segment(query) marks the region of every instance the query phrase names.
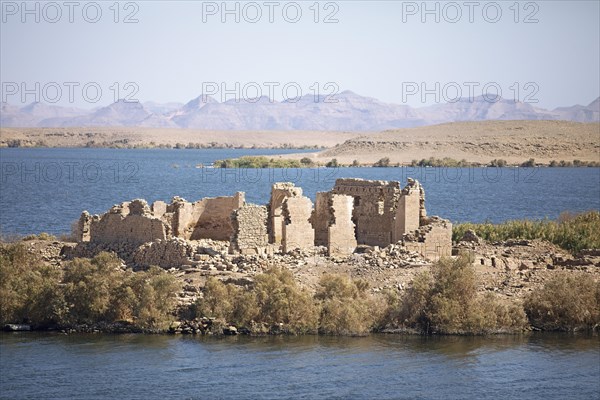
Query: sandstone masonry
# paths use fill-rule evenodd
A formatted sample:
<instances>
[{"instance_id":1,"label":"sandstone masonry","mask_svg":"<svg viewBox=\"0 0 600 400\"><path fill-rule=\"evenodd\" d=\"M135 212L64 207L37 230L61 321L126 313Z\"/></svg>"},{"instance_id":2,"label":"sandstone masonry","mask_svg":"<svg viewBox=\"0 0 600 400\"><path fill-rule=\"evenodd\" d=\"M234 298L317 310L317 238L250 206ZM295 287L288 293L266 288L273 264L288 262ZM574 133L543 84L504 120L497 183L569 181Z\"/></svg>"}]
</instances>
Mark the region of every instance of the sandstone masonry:
<instances>
[{"instance_id":1,"label":"sandstone masonry","mask_svg":"<svg viewBox=\"0 0 600 400\"><path fill-rule=\"evenodd\" d=\"M349 256L360 245L385 247L396 243L431 260L451 255L451 242L452 226L449 221L438 217L428 217L425 208L425 196L423 188L418 181L410 179L403 189L397 181L378 181L346 178L338 179L331 192L317 192L315 204L302 193L302 189L291 183L276 183L272 186L270 201L266 206L247 204L243 191L228 197L205 198L192 203L176 196L169 204L158 200L150 206L143 200L138 199L114 206L103 215L91 215L84 210L76 226L78 241L95 249L107 248L116 252L125 247L134 253L129 257L141 265L152 263L165 267L182 262L189 258L203 258L189 242L204 240L229 242L229 254L266 256L275 252L311 251L316 246L326 246L328 255L336 257Z\"/></svg>"}]
</instances>

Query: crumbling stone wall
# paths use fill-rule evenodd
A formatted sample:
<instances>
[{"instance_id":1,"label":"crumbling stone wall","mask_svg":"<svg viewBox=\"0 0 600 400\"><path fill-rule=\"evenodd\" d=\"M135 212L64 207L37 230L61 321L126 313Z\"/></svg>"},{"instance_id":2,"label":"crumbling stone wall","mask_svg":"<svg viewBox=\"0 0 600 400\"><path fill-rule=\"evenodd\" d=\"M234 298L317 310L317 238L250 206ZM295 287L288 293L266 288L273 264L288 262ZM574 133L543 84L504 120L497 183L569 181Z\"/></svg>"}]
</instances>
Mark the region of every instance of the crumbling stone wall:
<instances>
[{"instance_id":1,"label":"crumbling stone wall","mask_svg":"<svg viewBox=\"0 0 600 400\"><path fill-rule=\"evenodd\" d=\"M137 199L130 203L126 202L112 207L109 211L101 216L94 216L89 221L89 214L84 212L80 218L80 224L83 226L89 226L89 241L95 243L102 243L125 242L133 244L139 244L160 239L163 240L167 238L167 226L161 219L154 217L145 200Z\"/></svg>"},{"instance_id":2,"label":"crumbling stone wall","mask_svg":"<svg viewBox=\"0 0 600 400\"><path fill-rule=\"evenodd\" d=\"M356 226L356 238L359 244L375 245L384 247L392 243L395 230L395 220L397 203L401 195L399 182L377 181L358 179L337 179L332 193L353 196L353 221Z\"/></svg>"},{"instance_id":3,"label":"crumbling stone wall","mask_svg":"<svg viewBox=\"0 0 600 400\"><path fill-rule=\"evenodd\" d=\"M267 220L268 212L265 206L246 204L231 213L231 218L234 232L231 238L229 253L233 254L265 254L268 243Z\"/></svg>"},{"instance_id":4,"label":"crumbling stone wall","mask_svg":"<svg viewBox=\"0 0 600 400\"><path fill-rule=\"evenodd\" d=\"M233 233L233 227L231 221L231 213L243 205L245 196L243 192L238 192L234 196L228 197L205 198L194 203L190 203L179 197L174 197L170 204L160 201L153 202L151 209L145 200L136 200L114 206L105 214L92 216L84 210L76 226L75 233L79 241L101 242L128 241L134 243L142 243L153 240L174 237L192 240L197 240L206 238L228 241Z\"/></svg>"},{"instance_id":5,"label":"crumbling stone wall","mask_svg":"<svg viewBox=\"0 0 600 400\"><path fill-rule=\"evenodd\" d=\"M268 206L268 225L269 243L277 244L281 244L284 220L283 214L283 203L287 198L298 197L302 196L302 188L296 187L293 183L287 182L277 182L272 185L270 200Z\"/></svg>"},{"instance_id":6,"label":"crumbling stone wall","mask_svg":"<svg viewBox=\"0 0 600 400\"><path fill-rule=\"evenodd\" d=\"M295 249L305 250L313 247L315 239L314 230L309 220L311 216L313 205L312 201L308 197L302 196L297 197L289 197L284 200L282 207L283 226L282 227L282 251L286 253Z\"/></svg>"},{"instance_id":7,"label":"crumbling stone wall","mask_svg":"<svg viewBox=\"0 0 600 400\"><path fill-rule=\"evenodd\" d=\"M243 192L238 192L232 197L227 196L212 198L205 198L193 203L188 202L179 197L175 197L170 205L166 206L166 211L162 216L166 223L170 222L172 227L174 236L192 240L196 240L206 238L210 238L216 240L229 240L233 232L233 228L231 224L231 213L242 206L245 200L245 196Z\"/></svg>"},{"instance_id":8,"label":"crumbling stone wall","mask_svg":"<svg viewBox=\"0 0 600 400\"><path fill-rule=\"evenodd\" d=\"M351 196L336 194L329 195L329 213L330 217L328 223L328 241L327 245L328 255L333 256L346 256L353 253L357 245L357 241L354 232L355 225L352 221L353 199Z\"/></svg>"},{"instance_id":9,"label":"crumbling stone wall","mask_svg":"<svg viewBox=\"0 0 600 400\"><path fill-rule=\"evenodd\" d=\"M310 221L314 230L315 239L313 243L317 246L327 246L328 240L328 232L330 216L330 192L317 192L316 197L315 206Z\"/></svg>"},{"instance_id":10,"label":"crumbling stone wall","mask_svg":"<svg viewBox=\"0 0 600 400\"><path fill-rule=\"evenodd\" d=\"M88 211L83 211L79 219L75 225L74 233L75 239L79 242L89 242L91 237L90 231L92 222L92 217Z\"/></svg>"},{"instance_id":11,"label":"crumbling stone wall","mask_svg":"<svg viewBox=\"0 0 600 400\"><path fill-rule=\"evenodd\" d=\"M417 230L420 226L421 214L424 210L424 201L421 203L422 188L418 181L409 178L407 186L402 189L396 209L394 226L394 230L391 241L396 242L401 239L404 234Z\"/></svg>"},{"instance_id":12,"label":"crumbling stone wall","mask_svg":"<svg viewBox=\"0 0 600 400\"><path fill-rule=\"evenodd\" d=\"M435 217L427 217L424 221L425 225L420 226L417 231L404 235L403 239L403 243L407 250L419 252L422 256L432 261L436 261L443 257L449 257L452 253L452 226L451 221L434 216Z\"/></svg>"}]
</instances>

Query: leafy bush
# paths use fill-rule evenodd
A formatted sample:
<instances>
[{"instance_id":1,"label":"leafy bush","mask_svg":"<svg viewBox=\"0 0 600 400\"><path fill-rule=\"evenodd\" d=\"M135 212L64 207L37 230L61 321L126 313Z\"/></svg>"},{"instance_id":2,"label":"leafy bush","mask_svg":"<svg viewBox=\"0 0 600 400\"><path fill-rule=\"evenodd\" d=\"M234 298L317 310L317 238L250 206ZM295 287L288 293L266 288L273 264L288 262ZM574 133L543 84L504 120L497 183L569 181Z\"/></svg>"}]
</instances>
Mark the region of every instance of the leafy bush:
<instances>
[{"instance_id":1,"label":"leafy bush","mask_svg":"<svg viewBox=\"0 0 600 400\"><path fill-rule=\"evenodd\" d=\"M331 160L324 165L328 168L334 168L339 167L339 163L338 163L337 159L333 159Z\"/></svg>"},{"instance_id":2,"label":"leafy bush","mask_svg":"<svg viewBox=\"0 0 600 400\"><path fill-rule=\"evenodd\" d=\"M507 162L506 160L502 159L495 159L491 161L489 165L491 167L506 167L508 163Z\"/></svg>"},{"instance_id":3,"label":"leafy bush","mask_svg":"<svg viewBox=\"0 0 600 400\"><path fill-rule=\"evenodd\" d=\"M249 327L258 314L255 295L254 291L248 291L230 284L226 285L214 277L210 277L206 282L203 293L203 297L198 299L194 306L194 317L212 317L226 321L237 326L242 326Z\"/></svg>"},{"instance_id":4,"label":"leafy bush","mask_svg":"<svg viewBox=\"0 0 600 400\"><path fill-rule=\"evenodd\" d=\"M557 221L543 220L539 221L521 220L509 221L499 224L484 223L480 224L465 223L453 225L453 241L459 241L467 230L473 230L480 237L491 242L512 239L540 239L549 241L573 253L588 248L600 248L600 211L589 211L578 214L563 213Z\"/></svg>"},{"instance_id":5,"label":"leafy bush","mask_svg":"<svg viewBox=\"0 0 600 400\"><path fill-rule=\"evenodd\" d=\"M295 334L312 333L317 331L319 314L319 308L307 291L299 288L290 271L283 269L273 268L256 277L255 285L250 291L231 284L225 284L215 278L208 278L203 293L203 297L195 303L195 317L212 317L226 321L237 326L246 327L255 333L274 332L286 332Z\"/></svg>"},{"instance_id":6,"label":"leafy bush","mask_svg":"<svg viewBox=\"0 0 600 400\"><path fill-rule=\"evenodd\" d=\"M532 158L530 158L530 159L520 164L521 167L535 167L536 165L535 160Z\"/></svg>"},{"instance_id":7,"label":"leafy bush","mask_svg":"<svg viewBox=\"0 0 600 400\"><path fill-rule=\"evenodd\" d=\"M481 297L477 293L477 285L475 271L467 258L458 258L456 259L442 259L433 266L431 274L425 273L417 275L401 302L400 308L395 316L397 325L407 328L415 329L424 333L459 334L479 334L516 331L521 330L526 326L526 318L522 308L517 305L508 306L501 303L491 293Z\"/></svg>"},{"instance_id":8,"label":"leafy bush","mask_svg":"<svg viewBox=\"0 0 600 400\"><path fill-rule=\"evenodd\" d=\"M600 325L600 282L595 282L585 275L563 272L557 274L547 282L543 287L532 292L525 300L524 307L532 326L545 330L551 330L572 331L582 329L597 329Z\"/></svg>"},{"instance_id":9,"label":"leafy bush","mask_svg":"<svg viewBox=\"0 0 600 400\"><path fill-rule=\"evenodd\" d=\"M303 157L300 161L300 162L303 166L310 167L314 166L314 162L309 158L307 157Z\"/></svg>"},{"instance_id":10,"label":"leafy bush","mask_svg":"<svg viewBox=\"0 0 600 400\"><path fill-rule=\"evenodd\" d=\"M390 161L389 157L386 157L382 158L373 164L373 167L389 167L390 165Z\"/></svg>"},{"instance_id":11,"label":"leafy bush","mask_svg":"<svg viewBox=\"0 0 600 400\"><path fill-rule=\"evenodd\" d=\"M257 321L272 326L282 324L285 331L296 334L316 332L319 318L319 310L312 297L307 291L299 288L290 271L286 269L271 268L268 272L256 276L256 285L254 289L256 296L256 301L258 309Z\"/></svg>"},{"instance_id":12,"label":"leafy bush","mask_svg":"<svg viewBox=\"0 0 600 400\"><path fill-rule=\"evenodd\" d=\"M64 285L63 292L69 311L63 323L70 324L91 324L102 322L128 321L141 328L164 329L169 322L175 305L176 295L180 288L175 278L157 267L136 273L123 271L120 267L121 262L115 255L103 252L91 259L74 259L66 265L63 281Z\"/></svg>"},{"instance_id":13,"label":"leafy bush","mask_svg":"<svg viewBox=\"0 0 600 400\"><path fill-rule=\"evenodd\" d=\"M320 287L314 297L322 302L322 306L319 331L322 333L340 335L362 335L368 333L376 320L376 305L367 291L369 285L364 281L351 279L345 276L340 275L324 274L319 283Z\"/></svg>"},{"instance_id":14,"label":"leafy bush","mask_svg":"<svg viewBox=\"0 0 600 400\"><path fill-rule=\"evenodd\" d=\"M65 299L69 307L69 317L66 323L86 323L91 324L95 322L109 320L111 299L119 285L120 271L120 260L115 256L108 253L101 253L92 259L77 258L68 263L65 268L63 283Z\"/></svg>"},{"instance_id":15,"label":"leafy bush","mask_svg":"<svg viewBox=\"0 0 600 400\"><path fill-rule=\"evenodd\" d=\"M60 316L63 304L60 294L59 286L60 278L60 271L45 265L38 259L29 253L23 245L19 243L0 245L0 320L1 324L10 323L29 323L37 325L52 323Z\"/></svg>"}]
</instances>

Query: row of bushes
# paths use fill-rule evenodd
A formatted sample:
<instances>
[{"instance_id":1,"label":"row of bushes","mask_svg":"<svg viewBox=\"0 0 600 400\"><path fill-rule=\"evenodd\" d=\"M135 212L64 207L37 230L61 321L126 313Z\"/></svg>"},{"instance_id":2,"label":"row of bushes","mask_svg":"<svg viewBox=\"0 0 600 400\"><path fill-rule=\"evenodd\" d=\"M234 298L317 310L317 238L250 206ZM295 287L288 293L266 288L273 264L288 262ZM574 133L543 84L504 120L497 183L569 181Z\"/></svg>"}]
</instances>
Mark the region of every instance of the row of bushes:
<instances>
[{"instance_id":1,"label":"row of bushes","mask_svg":"<svg viewBox=\"0 0 600 400\"><path fill-rule=\"evenodd\" d=\"M213 317L247 329L254 333L267 333L271 327L293 334L316 333L342 335L359 335L374 331L400 331L427 334L479 334L520 332L532 326L544 330L562 330L597 329L600 324L600 283L574 273L557 273L543 288L531 293L524 302L502 303L494 293L481 294L477 292L477 281L474 269L466 258L440 260L429 272L417 275L411 287L401 296L396 291L388 291L376 296L369 293L367 282L338 275L326 274L320 279L319 287L313 296L298 287L289 271L274 269L258 276L254 287L247 290L212 279L208 281L202 298L194 306L194 317Z\"/></svg>"},{"instance_id":2,"label":"row of bushes","mask_svg":"<svg viewBox=\"0 0 600 400\"><path fill-rule=\"evenodd\" d=\"M470 223L454 224L453 229L453 241L459 241L467 230L473 230L477 235L486 240L492 242L518 238L523 239L540 239L549 241L572 253L576 253L583 249L600 249L600 211L593 210L578 214L562 213L556 221L550 220L540 220L536 221L526 220L517 220L509 221L499 224L493 224L489 222L478 224Z\"/></svg>"},{"instance_id":3,"label":"row of bushes","mask_svg":"<svg viewBox=\"0 0 600 400\"><path fill-rule=\"evenodd\" d=\"M359 167L363 166L372 167L401 167L400 163L393 164L389 157L384 157L372 164L361 164L358 160L354 160L351 164L343 164L334 158L322 164L314 161L308 157L305 157L300 160L284 159L275 159L262 156L246 156L235 159L216 160L213 166L224 168L310 168L324 166L329 168L344 167ZM414 167L479 167L483 166L496 167L508 167L509 165L507 161L503 159L495 159L486 164L465 161L465 159L457 160L447 157L440 159L432 157L426 159L412 160L409 166ZM600 162L575 160L572 162L563 160L559 162L555 161L551 161L548 166L551 167L600 167ZM540 165L532 158L514 166L526 167L528 168Z\"/></svg>"},{"instance_id":4,"label":"row of bushes","mask_svg":"<svg viewBox=\"0 0 600 400\"><path fill-rule=\"evenodd\" d=\"M44 265L24 248L23 244L2 245L0 249L0 323L28 323L38 327L59 326L67 327L88 324L126 322L140 329L164 329L171 320L177 294L181 287L173 276L158 268L152 268L148 271L135 273L121 269L121 262L114 254L102 253L92 259L75 259L67 263L64 269Z\"/></svg>"},{"instance_id":5,"label":"row of bushes","mask_svg":"<svg viewBox=\"0 0 600 400\"><path fill-rule=\"evenodd\" d=\"M76 259L67 263L63 270L43 265L26 251L21 243L0 247L0 323L28 323L38 327L107 324L124 321L140 329L164 331L176 317L177 311L189 318L207 317L243 328L253 333L285 332L293 334L319 333L341 335L361 335L373 331L396 330L427 334L479 334L522 331L531 325L544 330L596 329L600 324L600 283L573 272L558 273L541 289L531 292L524 302L503 303L493 293L481 294L477 292L478 283L474 269L467 258L444 259L434 265L430 271L416 276L411 287L401 295L395 290L372 295L366 282L339 275L326 274L321 277L318 289L312 294L298 285L289 270L274 268L257 276L252 288L243 288L211 278L206 283L202 297L187 309L177 309L176 299L181 287L173 276L157 268L139 272L123 270L117 257L104 252L92 259Z\"/></svg>"}]
</instances>

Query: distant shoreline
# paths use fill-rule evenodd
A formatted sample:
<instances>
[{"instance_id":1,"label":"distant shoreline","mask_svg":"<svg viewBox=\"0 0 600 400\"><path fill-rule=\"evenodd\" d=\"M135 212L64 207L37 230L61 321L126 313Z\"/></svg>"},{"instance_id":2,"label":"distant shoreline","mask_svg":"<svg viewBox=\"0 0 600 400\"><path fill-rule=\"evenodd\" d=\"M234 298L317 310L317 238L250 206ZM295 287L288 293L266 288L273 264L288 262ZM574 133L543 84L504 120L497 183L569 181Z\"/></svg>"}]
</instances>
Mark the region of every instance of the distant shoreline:
<instances>
[{"instance_id":1,"label":"distant shoreline","mask_svg":"<svg viewBox=\"0 0 600 400\"><path fill-rule=\"evenodd\" d=\"M443 167L464 166L600 166L600 124L542 120L536 121L490 121L458 122L412 128L398 129L378 132L309 131L220 131L180 129L109 127L49 128L0 128L0 148L14 147L65 148L164 149L222 149L315 150L281 155L265 155L270 158L266 164L304 167L325 166L329 163L340 166L439 166Z\"/></svg>"}]
</instances>

